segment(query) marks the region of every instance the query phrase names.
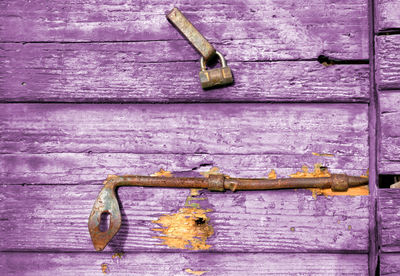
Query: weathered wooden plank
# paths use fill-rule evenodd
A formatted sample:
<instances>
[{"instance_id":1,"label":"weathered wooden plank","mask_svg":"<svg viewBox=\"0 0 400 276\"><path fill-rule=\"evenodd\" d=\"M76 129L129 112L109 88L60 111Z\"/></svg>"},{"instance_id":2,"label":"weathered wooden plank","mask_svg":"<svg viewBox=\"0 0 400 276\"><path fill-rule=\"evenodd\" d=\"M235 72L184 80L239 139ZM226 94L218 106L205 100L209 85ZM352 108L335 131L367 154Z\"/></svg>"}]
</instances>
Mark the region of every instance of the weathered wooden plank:
<instances>
[{"instance_id":1,"label":"weathered wooden plank","mask_svg":"<svg viewBox=\"0 0 400 276\"><path fill-rule=\"evenodd\" d=\"M329 153L335 155L350 155L367 156L367 104L285 104L281 105L269 104L191 104L155 105L151 104L123 105L112 104L100 105L84 104L80 105L68 104L1 104L0 109L0 118L2 122L0 148L2 153L56 153L65 152L88 153L180 153L261 154L296 154Z\"/></svg>"},{"instance_id":2,"label":"weathered wooden plank","mask_svg":"<svg viewBox=\"0 0 400 276\"><path fill-rule=\"evenodd\" d=\"M296 254L252 253L247 254L209 253L192 254L182 253L128 253L121 256L108 253L101 254L81 253L13 253L0 253L0 267L4 275L103 275L104 271L113 275L193 275L298 275L367 275L368 266L367 255L363 254Z\"/></svg>"},{"instance_id":3,"label":"weathered wooden plank","mask_svg":"<svg viewBox=\"0 0 400 276\"><path fill-rule=\"evenodd\" d=\"M400 35L390 35L388 36L377 36L376 39L377 44L376 59L376 80L378 87L382 90L389 89L387 90L400 89L400 58L398 54L400 51Z\"/></svg>"},{"instance_id":4,"label":"weathered wooden plank","mask_svg":"<svg viewBox=\"0 0 400 276\"><path fill-rule=\"evenodd\" d=\"M197 201L200 205L200 210L208 209L209 225L213 226L213 233L205 242L212 247L208 250L215 252L367 252L368 246L369 196L352 197L342 196L313 198L310 191L303 190L257 191L230 193L214 193L202 190ZM0 243L1 250L70 251L94 251L87 227L87 220L101 185L2 185L0 189L0 229L3 234ZM177 251L185 249L174 249L162 244L161 233L153 229L160 229L160 225L153 222L167 214L175 214L187 205L191 191L187 189L171 189L132 187L122 187L118 190L123 216L121 230L104 250L111 251ZM191 231L202 224L189 224ZM171 234L179 230L173 228Z\"/></svg>"},{"instance_id":5,"label":"weathered wooden plank","mask_svg":"<svg viewBox=\"0 0 400 276\"><path fill-rule=\"evenodd\" d=\"M246 60L257 60L264 59L262 50L246 53L240 49L232 51L227 50L228 65L232 68L236 84L226 88L209 91L202 91L198 75L200 68L198 56L185 41L155 41L149 42L114 43L54 44L0 44L0 101L44 101L79 102L85 101L96 102L163 102L230 101L368 101L369 77L368 65L336 65L327 67L316 61L240 62Z\"/></svg>"},{"instance_id":6,"label":"weathered wooden plank","mask_svg":"<svg viewBox=\"0 0 400 276\"><path fill-rule=\"evenodd\" d=\"M303 104L270 105L262 104L226 104L125 105L2 104L0 110L0 118L2 122L0 148L3 154L0 156L2 183L77 183L103 180L106 174L149 174L162 168L173 171L187 171L205 164L219 167L227 174L246 177L265 176L270 169L276 169L279 176L286 176L299 170L303 164L312 168L314 163L321 163L332 172L345 172L356 175L364 173L368 166L367 121L367 104L323 104L319 105Z\"/></svg>"},{"instance_id":7,"label":"weathered wooden plank","mask_svg":"<svg viewBox=\"0 0 400 276\"><path fill-rule=\"evenodd\" d=\"M379 98L380 108L381 135L380 144L380 160L379 169L380 173L389 174L400 174L400 103L400 90L394 90L392 91L380 92Z\"/></svg>"},{"instance_id":8,"label":"weathered wooden plank","mask_svg":"<svg viewBox=\"0 0 400 276\"><path fill-rule=\"evenodd\" d=\"M400 193L400 189L380 189L379 192L378 204L379 226L379 230L381 242L381 250L384 252L400 252Z\"/></svg>"},{"instance_id":9,"label":"weathered wooden plank","mask_svg":"<svg viewBox=\"0 0 400 276\"><path fill-rule=\"evenodd\" d=\"M226 49L232 46L232 41L238 41L244 52L254 53L263 50L266 59L284 59L315 58L321 54L350 59L368 59L368 37L367 2L360 0L344 0L332 2L326 0L300 1L261 1L257 0L237 1L203 1L199 2L187 1L172 2L168 1L150 1L130 3L110 1L97 2L88 0L76 2L53 1L49 4L38 1L1 1L0 6L0 36L3 41L135 41L162 40L182 40L182 38L166 19L165 14L177 5L200 31L219 49Z\"/></svg>"},{"instance_id":10,"label":"weathered wooden plank","mask_svg":"<svg viewBox=\"0 0 400 276\"><path fill-rule=\"evenodd\" d=\"M298 155L286 154L173 154L140 154L118 153L59 153L27 154L0 154L0 184L98 184L103 182L107 175L111 174L120 175L132 174L141 175L149 175L161 169L172 171L175 176L201 176L200 173L210 170L214 166L220 168L222 173L235 177L267 177L269 172L274 169L278 177L287 177L291 174L298 172L302 166L306 166L312 171L315 164L320 163L332 173L345 173L351 175L360 175L365 174L368 164L368 157L356 155L352 156L339 155L333 156L316 156L308 153Z\"/></svg>"},{"instance_id":11,"label":"weathered wooden plank","mask_svg":"<svg viewBox=\"0 0 400 276\"><path fill-rule=\"evenodd\" d=\"M380 255L380 275L388 275L393 276L400 275L400 253L395 254L391 253L383 253L381 254Z\"/></svg>"},{"instance_id":12,"label":"weathered wooden plank","mask_svg":"<svg viewBox=\"0 0 400 276\"><path fill-rule=\"evenodd\" d=\"M376 15L375 24L375 31L388 31L396 29L400 29L400 12L399 14L400 6L400 2L396 0L377 0L375 4Z\"/></svg>"}]
</instances>

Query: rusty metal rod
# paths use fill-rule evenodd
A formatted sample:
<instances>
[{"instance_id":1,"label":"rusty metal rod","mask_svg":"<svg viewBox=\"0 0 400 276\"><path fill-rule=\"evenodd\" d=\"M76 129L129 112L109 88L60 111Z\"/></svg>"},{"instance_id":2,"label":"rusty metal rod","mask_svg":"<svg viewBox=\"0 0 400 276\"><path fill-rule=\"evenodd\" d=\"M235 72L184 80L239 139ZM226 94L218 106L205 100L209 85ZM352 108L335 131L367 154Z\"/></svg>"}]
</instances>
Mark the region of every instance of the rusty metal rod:
<instances>
[{"instance_id":1,"label":"rusty metal rod","mask_svg":"<svg viewBox=\"0 0 400 276\"><path fill-rule=\"evenodd\" d=\"M120 229L121 223L121 215L116 195L116 188L120 186L170 187L179 188L207 188L211 191L218 191L222 192L228 189L233 192L237 190L262 190L277 189L300 188L330 188L334 191L346 191L350 187L360 186L368 184L368 178L350 176L343 174L333 174L329 177L313 178L254 179L246 178L230 178L223 175L211 175L207 178L169 177L158 177L127 175L125 176L109 176L106 180L103 187L96 200L89 218L88 226L92 241L94 246L97 251L102 251L108 243ZM103 232L99 228L101 217L105 213L110 215L110 224L108 230Z\"/></svg>"},{"instance_id":2,"label":"rusty metal rod","mask_svg":"<svg viewBox=\"0 0 400 276\"><path fill-rule=\"evenodd\" d=\"M179 9L175 7L167 16L167 18L181 33L194 47L204 58L207 61L211 59L216 53L216 50L208 41L194 26L182 13Z\"/></svg>"}]
</instances>

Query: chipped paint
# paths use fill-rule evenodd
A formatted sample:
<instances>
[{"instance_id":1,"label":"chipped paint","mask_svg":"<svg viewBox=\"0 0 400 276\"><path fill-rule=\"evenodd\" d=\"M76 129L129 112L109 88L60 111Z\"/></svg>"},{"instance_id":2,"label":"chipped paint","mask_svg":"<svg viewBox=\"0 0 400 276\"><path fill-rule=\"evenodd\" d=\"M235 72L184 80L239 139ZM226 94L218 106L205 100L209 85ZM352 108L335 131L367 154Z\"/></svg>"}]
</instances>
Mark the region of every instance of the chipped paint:
<instances>
[{"instance_id":1,"label":"chipped paint","mask_svg":"<svg viewBox=\"0 0 400 276\"><path fill-rule=\"evenodd\" d=\"M341 195L354 196L358 196L369 195L369 190L368 185L364 186L354 187L349 188L346 192L341 192L333 191L329 188L324 189L316 188L309 188L308 190L312 191L312 195L315 200L318 195L332 196ZM290 175L290 177L295 178L307 178L326 177L330 177L331 175L327 168L323 167L320 163L314 164L314 171L310 171L306 165L302 166L302 171ZM360 176L368 178L368 169L365 175Z\"/></svg>"},{"instance_id":2,"label":"chipped paint","mask_svg":"<svg viewBox=\"0 0 400 276\"><path fill-rule=\"evenodd\" d=\"M191 189L190 190L190 195L186 198L185 205L183 206L187 207L191 207L200 209L200 204L195 202L193 204L192 201L199 200L205 200L206 198L197 197L199 194L200 196L199 191L202 189L197 189L193 188Z\"/></svg>"},{"instance_id":3,"label":"chipped paint","mask_svg":"<svg viewBox=\"0 0 400 276\"><path fill-rule=\"evenodd\" d=\"M117 258L122 259L122 258L124 255L125 254L121 252L117 252L112 255L112 259L116 259Z\"/></svg>"},{"instance_id":4,"label":"chipped paint","mask_svg":"<svg viewBox=\"0 0 400 276\"><path fill-rule=\"evenodd\" d=\"M275 170L273 168L268 175L268 179L277 179L277 175Z\"/></svg>"},{"instance_id":5,"label":"chipped paint","mask_svg":"<svg viewBox=\"0 0 400 276\"><path fill-rule=\"evenodd\" d=\"M305 165L302 166L302 171L298 172L294 173L296 174L291 174L290 177L295 178L307 178L326 177L330 177L331 175L327 169L323 169L325 168L319 163L318 163L314 165L314 171L310 172L307 166Z\"/></svg>"},{"instance_id":6,"label":"chipped paint","mask_svg":"<svg viewBox=\"0 0 400 276\"><path fill-rule=\"evenodd\" d=\"M185 272L195 275L199 275L199 276L204 274L205 273L209 271L199 271L193 270L189 268L188 268L184 270L186 271Z\"/></svg>"},{"instance_id":7,"label":"chipped paint","mask_svg":"<svg viewBox=\"0 0 400 276\"><path fill-rule=\"evenodd\" d=\"M171 177L173 176L171 172L169 171L167 171L162 168L161 167L160 171L159 171L155 173L150 175L150 176L154 176L156 177L158 176Z\"/></svg>"},{"instance_id":8,"label":"chipped paint","mask_svg":"<svg viewBox=\"0 0 400 276\"><path fill-rule=\"evenodd\" d=\"M334 157L334 155L333 154L325 153L318 153L312 152L312 155L317 156L330 157Z\"/></svg>"},{"instance_id":9,"label":"chipped paint","mask_svg":"<svg viewBox=\"0 0 400 276\"><path fill-rule=\"evenodd\" d=\"M154 238L163 240L162 244L169 246L171 248L198 250L210 249L211 245L206 244L206 239L214 233L212 226L209 223L209 219L206 214L208 212L213 211L209 209L205 210L200 208L200 204L192 201L199 201L207 199L203 197L198 197L201 189L192 188L189 195L185 201L184 208L179 209L177 213L173 214L165 214L155 221L152 222L158 224L163 228L154 228L153 231L161 232L162 236L155 236ZM155 176L173 177L172 173L161 168L160 171L150 175ZM212 167L209 172L200 173L207 177L211 174L219 174L219 169L216 167Z\"/></svg>"},{"instance_id":10,"label":"chipped paint","mask_svg":"<svg viewBox=\"0 0 400 276\"><path fill-rule=\"evenodd\" d=\"M223 174L219 171L221 170L217 167L213 167L208 171L202 172L198 172L202 175L207 178L208 178L209 175L216 175ZM226 175L224 175L227 177L230 177Z\"/></svg>"},{"instance_id":11,"label":"chipped paint","mask_svg":"<svg viewBox=\"0 0 400 276\"><path fill-rule=\"evenodd\" d=\"M104 263L101 264L101 269L103 274L107 274L109 271L108 264Z\"/></svg>"},{"instance_id":12,"label":"chipped paint","mask_svg":"<svg viewBox=\"0 0 400 276\"><path fill-rule=\"evenodd\" d=\"M206 214L212 210L206 210L190 207L179 209L177 213L169 215L167 214L162 216L157 220L152 222L159 224L162 228L156 228L151 230L161 232L162 236L153 237L163 240L162 244L169 246L171 248L197 250L204 250L209 249L211 245L206 244L206 240L214 233L213 227L209 224L209 219Z\"/></svg>"}]
</instances>

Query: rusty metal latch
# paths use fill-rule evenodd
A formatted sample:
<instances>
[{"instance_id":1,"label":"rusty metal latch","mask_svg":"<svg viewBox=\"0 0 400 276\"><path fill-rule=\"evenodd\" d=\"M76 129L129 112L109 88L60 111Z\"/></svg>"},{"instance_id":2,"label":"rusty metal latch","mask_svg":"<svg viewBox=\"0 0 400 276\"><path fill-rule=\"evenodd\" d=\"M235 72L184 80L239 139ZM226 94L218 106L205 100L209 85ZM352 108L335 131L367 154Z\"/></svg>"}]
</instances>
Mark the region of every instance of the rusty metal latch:
<instances>
[{"instance_id":1,"label":"rusty metal latch","mask_svg":"<svg viewBox=\"0 0 400 276\"><path fill-rule=\"evenodd\" d=\"M216 53L216 50L208 41L194 26L182 13L179 9L175 7L167 16L167 18L181 33L195 48L204 58L206 62L210 60Z\"/></svg>"},{"instance_id":2,"label":"rusty metal latch","mask_svg":"<svg viewBox=\"0 0 400 276\"><path fill-rule=\"evenodd\" d=\"M91 238L94 246L97 251L102 251L119 230L121 225L121 215L116 195L116 188L120 186L170 187L179 188L206 188L212 191L216 191L223 192L228 189L234 192L237 190L262 190L277 189L300 188L330 188L334 191L346 191L350 187L360 186L368 184L368 178L350 176L343 174L333 174L329 177L311 178L294 178L268 179L230 178L223 175L211 175L207 178L167 177L136 176L132 175L122 176L112 176L108 177L94 204L92 211L89 218L88 226ZM101 215L105 213L110 215L110 224L108 230L104 231L100 230Z\"/></svg>"},{"instance_id":3,"label":"rusty metal latch","mask_svg":"<svg viewBox=\"0 0 400 276\"><path fill-rule=\"evenodd\" d=\"M200 82L203 89L213 88L219 86L225 86L233 83L233 77L231 69L227 65L225 59L221 53L217 51L208 41L193 25L182 13L176 6L166 17L193 46L202 56L200 61L201 65L201 71L199 72ZM221 68L216 68L209 70L206 69L206 64L215 56L217 56L221 63Z\"/></svg>"}]
</instances>

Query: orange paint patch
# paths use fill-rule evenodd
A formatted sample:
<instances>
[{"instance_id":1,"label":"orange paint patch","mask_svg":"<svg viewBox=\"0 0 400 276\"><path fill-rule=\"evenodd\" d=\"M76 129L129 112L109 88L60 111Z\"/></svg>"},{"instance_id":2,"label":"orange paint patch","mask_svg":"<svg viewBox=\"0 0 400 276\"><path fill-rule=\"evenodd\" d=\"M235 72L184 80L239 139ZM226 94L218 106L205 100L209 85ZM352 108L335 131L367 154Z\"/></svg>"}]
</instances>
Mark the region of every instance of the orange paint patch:
<instances>
[{"instance_id":1,"label":"orange paint patch","mask_svg":"<svg viewBox=\"0 0 400 276\"><path fill-rule=\"evenodd\" d=\"M221 174L225 176L226 178L230 178L229 177L228 175L225 175L221 173L219 168L217 167L212 167L209 171L203 172L198 172L202 175L207 178L208 178L209 175L221 175Z\"/></svg>"},{"instance_id":2,"label":"orange paint patch","mask_svg":"<svg viewBox=\"0 0 400 276\"><path fill-rule=\"evenodd\" d=\"M183 206L187 207L191 207L200 209L200 204L195 202L193 202L191 201L203 200L207 199L205 198L196 197L200 195L199 192L201 189L192 188L191 190L190 188L190 195L186 198L185 205Z\"/></svg>"},{"instance_id":3,"label":"orange paint patch","mask_svg":"<svg viewBox=\"0 0 400 276\"><path fill-rule=\"evenodd\" d=\"M118 253L114 253L112 256L112 260L113 259L117 258L122 259L122 258L124 254L125 253L120 252L116 252Z\"/></svg>"},{"instance_id":4,"label":"orange paint patch","mask_svg":"<svg viewBox=\"0 0 400 276\"><path fill-rule=\"evenodd\" d=\"M272 169L268 175L268 179L277 179L277 177L276 173L274 169Z\"/></svg>"},{"instance_id":5,"label":"orange paint patch","mask_svg":"<svg viewBox=\"0 0 400 276\"><path fill-rule=\"evenodd\" d=\"M163 215L157 220L152 222L159 224L162 228L156 228L151 230L161 232L162 236L156 236L155 238L163 240L162 244L165 244L171 248L197 250L204 250L208 249L212 246L207 244L206 243L207 238L213 235L214 231L212 226L208 224L209 220L206 213L210 211L191 207L186 208L181 208L177 213L169 215Z\"/></svg>"},{"instance_id":6,"label":"orange paint patch","mask_svg":"<svg viewBox=\"0 0 400 276\"><path fill-rule=\"evenodd\" d=\"M317 156L331 157L335 157L334 156L333 154L322 153L318 153L312 152L312 155Z\"/></svg>"},{"instance_id":7,"label":"orange paint patch","mask_svg":"<svg viewBox=\"0 0 400 276\"><path fill-rule=\"evenodd\" d=\"M169 171L165 171L165 170L161 168L160 171L159 171L155 173L150 175L150 176L154 176L156 177L158 176L171 177L173 176L171 172Z\"/></svg>"},{"instance_id":8,"label":"orange paint patch","mask_svg":"<svg viewBox=\"0 0 400 276\"><path fill-rule=\"evenodd\" d=\"M333 196L339 195L354 196L358 196L369 195L369 191L368 184L364 186L354 187L349 188L346 192L335 192L328 188L324 189L316 188L310 188L307 190L311 190L313 198L316 199L318 195ZM307 178L326 177L330 177L331 175L328 169L324 168L321 164L318 163L314 165L314 171L310 172L307 166L303 166L301 171L294 174L290 175L290 177L295 178ZM360 176L368 178L368 169L365 175Z\"/></svg>"},{"instance_id":9,"label":"orange paint patch","mask_svg":"<svg viewBox=\"0 0 400 276\"><path fill-rule=\"evenodd\" d=\"M108 264L104 263L102 264L101 265L101 269L103 274L107 274L109 271Z\"/></svg>"},{"instance_id":10,"label":"orange paint patch","mask_svg":"<svg viewBox=\"0 0 400 276\"><path fill-rule=\"evenodd\" d=\"M185 272L195 275L202 275L208 271L196 271L189 268L188 268L184 270L186 271Z\"/></svg>"}]
</instances>

